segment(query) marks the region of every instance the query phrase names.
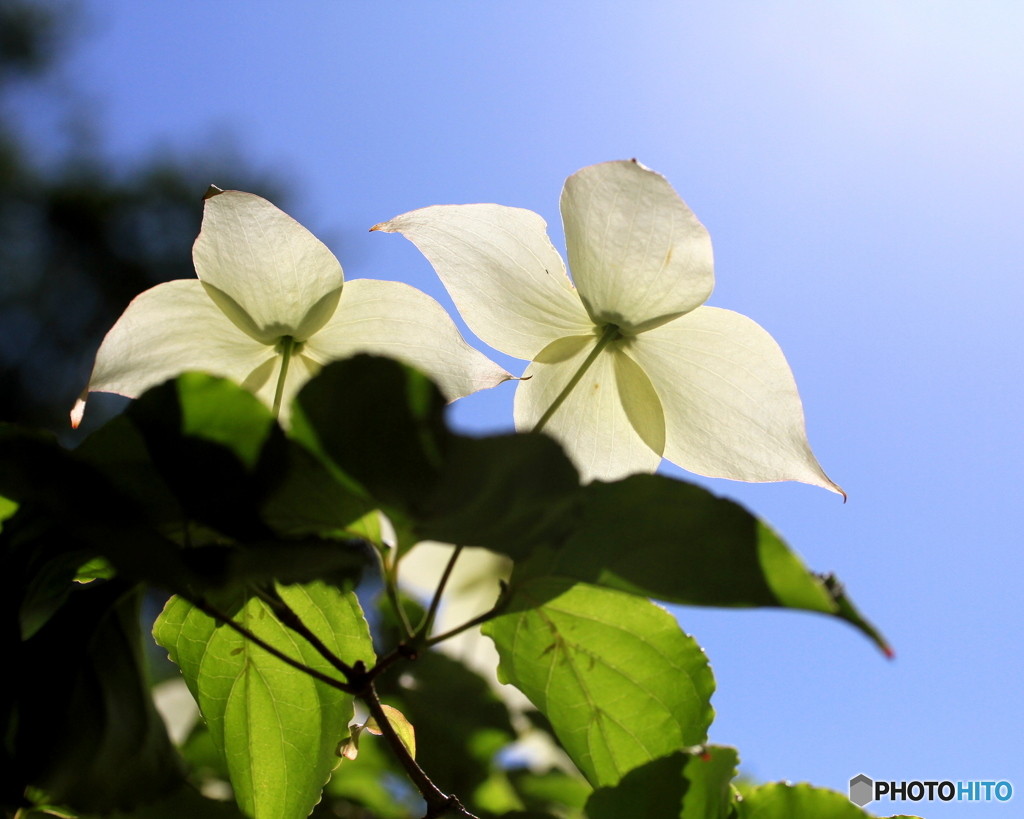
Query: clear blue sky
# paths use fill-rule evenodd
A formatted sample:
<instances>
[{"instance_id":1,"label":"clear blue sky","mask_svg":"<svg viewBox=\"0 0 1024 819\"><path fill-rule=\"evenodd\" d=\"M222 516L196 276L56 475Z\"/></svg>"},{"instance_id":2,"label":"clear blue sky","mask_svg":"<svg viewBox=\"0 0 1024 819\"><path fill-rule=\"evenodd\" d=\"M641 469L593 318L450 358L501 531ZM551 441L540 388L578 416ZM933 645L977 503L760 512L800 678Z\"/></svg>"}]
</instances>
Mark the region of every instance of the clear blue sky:
<instances>
[{"instance_id":1,"label":"clear blue sky","mask_svg":"<svg viewBox=\"0 0 1024 819\"><path fill-rule=\"evenodd\" d=\"M719 680L712 740L739 746L745 768L757 778L803 780L842 789L856 772L887 779L1010 779L1024 800L1021 504L1024 335L1024 6L1017 2L752 2L521 0L515 2L310 0L306 2L92 0L84 4L91 29L65 75L92 99L105 151L122 158L145 155L154 145L201 146L228 132L251 161L292 181L294 215L333 245L350 277L396 278L415 284L451 306L426 261L401 237L366 233L377 222L428 204L491 201L538 210L561 242L557 202L562 179L587 163L632 157L665 174L709 229L715 246L718 284L710 303L748 314L775 335L790 360L802 392L812 444L826 471L850 493L849 503L813 487L703 481L770 519L816 570L836 570L861 608L891 637L898 659L888 663L852 628L797 613L679 610L681 623L705 645ZM507 385L457 406L458 422L476 429L509 427L513 389ZM1009 816L1012 805L921 807L926 816ZM494 355L517 373L524 364Z\"/></svg>"}]
</instances>

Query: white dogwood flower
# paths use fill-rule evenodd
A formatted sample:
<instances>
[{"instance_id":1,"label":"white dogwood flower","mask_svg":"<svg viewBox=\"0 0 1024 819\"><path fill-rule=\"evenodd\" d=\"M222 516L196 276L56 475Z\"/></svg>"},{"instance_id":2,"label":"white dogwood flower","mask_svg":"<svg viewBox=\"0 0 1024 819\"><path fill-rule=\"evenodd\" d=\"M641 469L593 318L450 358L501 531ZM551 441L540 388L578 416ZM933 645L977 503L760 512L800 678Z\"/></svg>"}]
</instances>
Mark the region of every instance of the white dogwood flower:
<instances>
[{"instance_id":1,"label":"white dogwood flower","mask_svg":"<svg viewBox=\"0 0 1024 819\"><path fill-rule=\"evenodd\" d=\"M568 178L560 200L573 286L540 216L527 210L490 204L430 207L406 213L373 229L405 234L432 263L470 328L485 342L504 353L531 361L516 391L514 415L518 430L543 429L562 442L586 479L613 480L632 473L655 471L663 457L694 473L747 481L797 480L842 492L819 467L806 438L802 406L792 373L776 341L751 319L727 310L704 306L715 284L710 235L664 177L633 161L617 161L587 167Z\"/></svg>"},{"instance_id":2,"label":"white dogwood flower","mask_svg":"<svg viewBox=\"0 0 1024 819\"><path fill-rule=\"evenodd\" d=\"M445 310L429 296L404 283L359 279L345 283L342 268L332 253L304 227L266 200L253 194L211 188L206 197L201 231L192 249L197 278L163 283L137 295L104 339L98 352L88 387L71 412L74 427L81 421L88 391L105 391L132 397L185 371L200 370L238 382L286 417L291 400L304 383L327 362L362 352L391 356L419 369L434 379L449 400L498 384L511 376L465 342Z\"/></svg>"}]
</instances>

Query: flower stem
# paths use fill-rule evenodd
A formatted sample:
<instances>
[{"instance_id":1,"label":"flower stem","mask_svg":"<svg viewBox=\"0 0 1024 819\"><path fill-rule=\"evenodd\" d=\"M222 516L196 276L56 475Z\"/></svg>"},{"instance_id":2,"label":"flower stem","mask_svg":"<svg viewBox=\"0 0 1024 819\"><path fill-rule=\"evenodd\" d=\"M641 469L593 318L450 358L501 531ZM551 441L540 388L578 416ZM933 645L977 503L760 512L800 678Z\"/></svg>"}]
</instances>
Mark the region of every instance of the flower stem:
<instances>
[{"instance_id":1,"label":"flower stem","mask_svg":"<svg viewBox=\"0 0 1024 819\"><path fill-rule=\"evenodd\" d=\"M283 394L286 376L295 342L293 336L283 336L280 341L282 356L282 362L273 405L273 414L276 420L279 415Z\"/></svg>"},{"instance_id":2,"label":"flower stem","mask_svg":"<svg viewBox=\"0 0 1024 819\"><path fill-rule=\"evenodd\" d=\"M620 336L619 327L613 324L608 324L596 345L581 366L534 427L533 432L541 432L550 419L566 399L599 355L609 344Z\"/></svg>"}]
</instances>

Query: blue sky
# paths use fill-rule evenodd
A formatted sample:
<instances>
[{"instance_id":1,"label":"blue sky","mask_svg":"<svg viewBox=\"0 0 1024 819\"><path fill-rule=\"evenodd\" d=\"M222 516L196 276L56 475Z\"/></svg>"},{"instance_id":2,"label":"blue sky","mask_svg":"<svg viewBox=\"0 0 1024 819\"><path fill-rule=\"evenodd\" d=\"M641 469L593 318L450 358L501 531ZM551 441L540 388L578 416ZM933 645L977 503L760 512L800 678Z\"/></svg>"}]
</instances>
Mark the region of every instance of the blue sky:
<instances>
[{"instance_id":1,"label":"blue sky","mask_svg":"<svg viewBox=\"0 0 1024 819\"><path fill-rule=\"evenodd\" d=\"M361 3L350 0L139 3L126 0L86 0L88 30L64 75L89 97L105 152L121 159L147 155L155 146L200 147L230 135L247 159L291 182L293 214L336 249L348 276L406 280L452 306L426 261L401 237L366 233L374 223L428 204L490 201L530 208L545 216L559 245L558 193L565 176L593 162L633 157L666 175L709 229L715 245L717 288L709 303L747 314L771 332L785 351L801 387L812 445L826 470L850 495L849 503L814 487L703 481L716 491L738 499L773 523L816 570L836 570L858 605L891 637L898 659L887 663L859 634L823 618L793 613L679 610L681 622L706 648L719 681L712 740L738 745L747 770L758 778L804 780L841 789L856 772L887 779L1007 779L1023 790L1022 529L1016 519L1024 453L1019 426L1024 368L1024 160L1024 6L1014 2L682 2L678 0ZM497 429L511 426L512 387L460 401L454 416L464 428ZM1007 806L950 804L920 807L928 817L1006 814ZM524 364L493 354L517 373Z\"/></svg>"}]
</instances>

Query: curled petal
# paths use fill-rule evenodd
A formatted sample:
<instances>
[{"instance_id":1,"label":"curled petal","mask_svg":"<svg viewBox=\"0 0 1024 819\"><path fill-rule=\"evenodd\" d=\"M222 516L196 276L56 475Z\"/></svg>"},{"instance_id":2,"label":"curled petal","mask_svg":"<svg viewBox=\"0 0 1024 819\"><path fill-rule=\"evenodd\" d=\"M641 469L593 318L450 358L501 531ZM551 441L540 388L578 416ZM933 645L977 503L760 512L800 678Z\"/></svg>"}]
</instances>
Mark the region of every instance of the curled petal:
<instances>
[{"instance_id":1,"label":"curled petal","mask_svg":"<svg viewBox=\"0 0 1024 819\"><path fill-rule=\"evenodd\" d=\"M343 281L342 268L330 250L295 220L261 197L237 191L226 191L210 196L205 201L202 229L193 247L193 257L198 277L208 288L209 294L238 327L258 341L271 344L285 334L304 341L329 320L338 302Z\"/></svg>"},{"instance_id":2,"label":"curled petal","mask_svg":"<svg viewBox=\"0 0 1024 819\"><path fill-rule=\"evenodd\" d=\"M188 370L201 370L243 383L254 374L271 367L276 355L273 348L256 341L240 331L211 300L199 280L179 280L161 284L142 293L134 299L104 339L97 354L87 391L111 392L134 398L146 390ZM72 424L77 427L84 411L84 394L72 412Z\"/></svg>"},{"instance_id":3,"label":"curled petal","mask_svg":"<svg viewBox=\"0 0 1024 819\"><path fill-rule=\"evenodd\" d=\"M581 473L581 480L587 482L596 479L611 481L639 472L654 472L663 455L651 448L664 441L664 427L661 407L650 405L659 398L650 388L640 393L628 391L638 387L643 391L645 378L633 361L621 362L624 352L612 346L599 355L548 421L543 430L561 443ZM531 431L580 368L598 341L592 336L561 339L548 347L527 369L516 391L514 411L516 427L521 431ZM628 396L624 402L619 389L626 390Z\"/></svg>"},{"instance_id":4,"label":"curled petal","mask_svg":"<svg viewBox=\"0 0 1024 819\"><path fill-rule=\"evenodd\" d=\"M432 264L471 330L487 344L510 355L529 360L556 338L589 332L592 325L565 272L564 263L547 236L545 220L531 211L492 204L433 206L407 213L372 229L400 233L414 243Z\"/></svg>"},{"instance_id":5,"label":"curled petal","mask_svg":"<svg viewBox=\"0 0 1024 819\"><path fill-rule=\"evenodd\" d=\"M665 178L634 161L618 161L589 166L570 176L562 192L561 205L570 268L583 302L596 323L615 323L627 334L642 332L691 311L708 299L714 284L712 247L709 234Z\"/></svg>"},{"instance_id":6,"label":"curled petal","mask_svg":"<svg viewBox=\"0 0 1024 819\"><path fill-rule=\"evenodd\" d=\"M328 323L304 345L303 353L321 364L360 353L371 353L393 357L420 370L435 380L446 397L451 400L494 386L513 377L465 342L447 313L435 300L413 287L398 282L358 279L346 283L336 312Z\"/></svg>"},{"instance_id":7,"label":"curled petal","mask_svg":"<svg viewBox=\"0 0 1024 819\"><path fill-rule=\"evenodd\" d=\"M635 337L628 342L629 353L649 376L663 403L667 430L665 457L689 471L706 476L758 482L794 480L820 486L842 494L842 490L825 475L812 452L806 436L802 406L793 375L779 346L763 328L745 316L721 308L701 307L676 320Z\"/></svg>"}]
</instances>

